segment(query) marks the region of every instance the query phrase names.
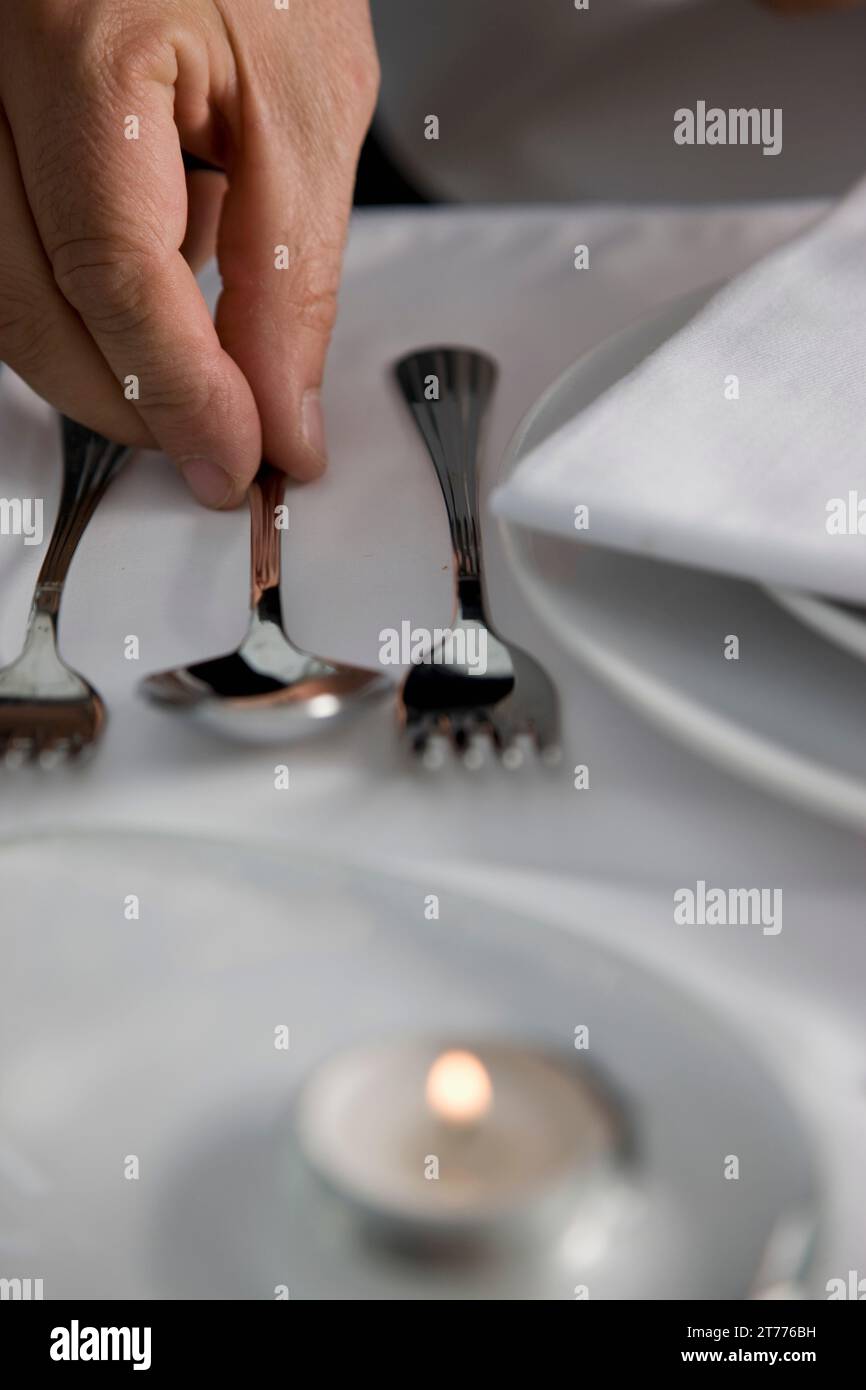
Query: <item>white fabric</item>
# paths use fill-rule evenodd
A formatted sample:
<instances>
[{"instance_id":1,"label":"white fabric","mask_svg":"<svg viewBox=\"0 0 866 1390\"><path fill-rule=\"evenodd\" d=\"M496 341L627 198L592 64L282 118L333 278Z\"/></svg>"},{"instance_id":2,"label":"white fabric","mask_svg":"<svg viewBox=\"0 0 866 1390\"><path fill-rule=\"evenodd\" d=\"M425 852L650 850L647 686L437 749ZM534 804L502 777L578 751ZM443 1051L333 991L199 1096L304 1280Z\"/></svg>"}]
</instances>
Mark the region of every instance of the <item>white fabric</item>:
<instances>
[{"instance_id":1,"label":"white fabric","mask_svg":"<svg viewBox=\"0 0 866 1390\"><path fill-rule=\"evenodd\" d=\"M852 600L866 600L865 537L852 528L839 535L835 514L854 491L866 503L863 433L866 416L866 380L862 360L866 296L866 183L860 184L825 220L730 283L678 334L533 451L497 495L493 506L508 518L566 536ZM589 507L588 529L575 530L575 505Z\"/></svg>"},{"instance_id":2,"label":"white fabric","mask_svg":"<svg viewBox=\"0 0 866 1390\"><path fill-rule=\"evenodd\" d=\"M862 913L866 866L860 838L779 804L705 764L645 726L569 660L532 618L508 568L495 524L485 528L492 607L501 629L541 657L562 693L566 752L562 769L509 780L497 769L474 780L457 768L431 780L406 759L388 706L343 733L294 749L241 749L224 745L136 698L135 683L146 671L226 650L243 631L248 581L248 516L210 514L195 506L165 460L145 455L114 484L88 530L70 574L60 630L64 653L106 696L111 718L100 754L83 774L3 778L0 788L0 837L40 837L45 829L147 828L263 840L376 863L417 876L420 891L446 895L452 881L580 928L647 960L726 1012L777 1066L826 1151L832 1217L818 1277L829 1278L855 1267L866 1238L860 1194L866 1151L862 1122L862 981L866 960ZM407 617L420 626L440 625L451 611L450 542L432 466L387 376L398 353L438 339L478 344L498 357L502 371L489 431L484 480L489 488L509 437L526 409L580 352L678 294L739 271L817 216L811 204L721 211L558 209L365 214L355 218L325 394L332 469L323 481L290 494L291 528L286 538L284 602L289 630L301 642L348 660L375 661L379 629ZM45 496L48 529L60 486L57 429L51 410L5 371L0 377L0 451L4 496ZM697 928L685 938L671 926L671 891L700 877L719 883L781 885L786 927L778 938L755 938L745 955L739 937ZM9 659L18 646L42 549L0 538L0 660ZM572 247L580 240L594 247L590 274L572 270ZM575 792L571 769L580 761L592 769L591 791ZM274 765L290 765L290 790L274 791ZM124 637L140 636L141 660L124 659ZM86 946L86 923L69 917L70 940ZM56 911L67 912L60 883Z\"/></svg>"}]
</instances>

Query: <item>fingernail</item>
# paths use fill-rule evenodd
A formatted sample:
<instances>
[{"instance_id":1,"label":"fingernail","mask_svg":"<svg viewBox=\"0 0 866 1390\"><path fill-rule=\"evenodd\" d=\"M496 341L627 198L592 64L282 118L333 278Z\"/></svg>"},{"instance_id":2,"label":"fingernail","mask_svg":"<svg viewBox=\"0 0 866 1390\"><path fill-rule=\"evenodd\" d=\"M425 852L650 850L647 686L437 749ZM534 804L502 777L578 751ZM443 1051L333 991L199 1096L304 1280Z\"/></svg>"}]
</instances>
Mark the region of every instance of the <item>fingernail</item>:
<instances>
[{"instance_id":1,"label":"fingernail","mask_svg":"<svg viewBox=\"0 0 866 1390\"><path fill-rule=\"evenodd\" d=\"M311 388L305 392L302 403L302 425L303 437L306 444L319 458L324 466L326 459L326 448L324 420L319 389Z\"/></svg>"},{"instance_id":2,"label":"fingernail","mask_svg":"<svg viewBox=\"0 0 866 1390\"><path fill-rule=\"evenodd\" d=\"M228 501L234 490L233 480L221 467L206 459L192 459L183 464L181 470L184 479L197 499L207 507L218 508Z\"/></svg>"}]
</instances>

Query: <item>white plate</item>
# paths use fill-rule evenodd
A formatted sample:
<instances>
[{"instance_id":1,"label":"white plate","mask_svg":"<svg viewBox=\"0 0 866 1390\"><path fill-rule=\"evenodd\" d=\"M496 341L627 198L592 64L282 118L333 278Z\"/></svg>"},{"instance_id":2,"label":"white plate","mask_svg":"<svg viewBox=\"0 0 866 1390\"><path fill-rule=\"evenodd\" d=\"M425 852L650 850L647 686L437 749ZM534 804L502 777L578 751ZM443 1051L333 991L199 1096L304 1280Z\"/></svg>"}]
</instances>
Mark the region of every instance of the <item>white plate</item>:
<instances>
[{"instance_id":1,"label":"white plate","mask_svg":"<svg viewBox=\"0 0 866 1390\"><path fill-rule=\"evenodd\" d=\"M791 801L859 830L866 829L866 668L850 654L829 646L794 616L780 611L775 598L750 582L534 532L500 520L508 555L528 603L570 652L655 725L727 770ZM689 295L610 339L576 362L548 391L524 419L508 446L502 477L542 441L681 329L710 297L710 290ZM740 660L725 660L723 650L728 635L740 638Z\"/></svg>"},{"instance_id":2,"label":"white plate","mask_svg":"<svg viewBox=\"0 0 866 1390\"><path fill-rule=\"evenodd\" d=\"M673 989L575 934L443 891L438 921L425 917L427 886L240 846L104 834L0 846L4 906L0 990L0 1258L3 1276L43 1278L46 1298L271 1298L280 1284L295 1298L573 1298L575 1283L589 1283L592 1296L742 1298L760 1282L801 1271L813 1230L815 1182L804 1136L775 1083L732 1032ZM299 1083L320 1060L338 1049L385 1037L431 1035L458 1040L498 1037L544 1043L574 1061L574 1029L589 1028L589 1063L608 1086L634 1140L619 1180L615 1220L539 1257L462 1270L413 1262L363 1246L342 1208L296 1160L288 1123ZM725 1182L722 1169L729 1153L740 1158L741 1180ZM126 920L123 904L134 893L139 899L139 920ZM290 1050L273 1045L280 1024L290 1027ZM140 1166L137 1180L123 1176L134 1155Z\"/></svg>"},{"instance_id":3,"label":"white plate","mask_svg":"<svg viewBox=\"0 0 866 1390\"><path fill-rule=\"evenodd\" d=\"M866 609L858 608L812 594L784 588L774 588L767 591L786 610L812 630L847 652L852 654L866 662Z\"/></svg>"}]
</instances>

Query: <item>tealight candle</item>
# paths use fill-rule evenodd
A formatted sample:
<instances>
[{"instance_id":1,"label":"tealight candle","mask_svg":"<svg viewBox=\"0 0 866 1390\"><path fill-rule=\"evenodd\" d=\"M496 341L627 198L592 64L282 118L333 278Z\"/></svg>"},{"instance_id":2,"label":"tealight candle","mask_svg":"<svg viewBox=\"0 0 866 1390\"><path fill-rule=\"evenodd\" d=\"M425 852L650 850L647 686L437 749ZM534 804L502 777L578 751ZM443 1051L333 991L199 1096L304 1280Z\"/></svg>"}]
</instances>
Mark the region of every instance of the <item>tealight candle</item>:
<instances>
[{"instance_id":1,"label":"tealight candle","mask_svg":"<svg viewBox=\"0 0 866 1390\"><path fill-rule=\"evenodd\" d=\"M540 1232L550 1220L562 1223L562 1204L573 1205L617 1147L618 1127L612 1111L580 1067L540 1048L496 1041L468 1047L447 1047L430 1040L400 1040L345 1052L322 1065L303 1090L297 1112L297 1135L302 1150L314 1170L361 1214L396 1232L441 1235Z\"/></svg>"},{"instance_id":2,"label":"tealight candle","mask_svg":"<svg viewBox=\"0 0 866 1390\"><path fill-rule=\"evenodd\" d=\"M471 1126L490 1110L492 1099L492 1085L488 1071L478 1057L469 1052L454 1050L442 1054L432 1065L427 1077L425 1093L427 1103L432 1113L446 1122L459 1126Z\"/></svg>"}]
</instances>

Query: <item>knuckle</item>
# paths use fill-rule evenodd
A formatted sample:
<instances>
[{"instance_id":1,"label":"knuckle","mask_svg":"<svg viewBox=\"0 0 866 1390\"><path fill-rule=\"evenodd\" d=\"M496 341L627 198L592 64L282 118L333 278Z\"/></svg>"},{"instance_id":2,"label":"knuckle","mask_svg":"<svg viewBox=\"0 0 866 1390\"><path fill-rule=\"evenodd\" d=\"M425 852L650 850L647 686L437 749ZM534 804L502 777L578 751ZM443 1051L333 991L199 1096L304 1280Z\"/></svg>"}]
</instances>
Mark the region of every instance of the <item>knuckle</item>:
<instances>
[{"instance_id":1,"label":"knuckle","mask_svg":"<svg viewBox=\"0 0 866 1390\"><path fill-rule=\"evenodd\" d=\"M332 88L329 104L330 119L314 132L314 141L326 145L333 142L334 148L327 153L339 162L340 154L350 149L354 155L362 142L377 105L380 81L380 69L375 53L371 51L354 53L346 57L338 72L330 79Z\"/></svg>"},{"instance_id":2,"label":"knuckle","mask_svg":"<svg viewBox=\"0 0 866 1390\"><path fill-rule=\"evenodd\" d=\"M134 88L142 81L158 77L168 83L173 82L177 75L178 64L176 50L168 32L160 31L158 25L147 30L137 27L132 29L126 28L115 33L109 38L116 81L122 89Z\"/></svg>"},{"instance_id":3,"label":"knuckle","mask_svg":"<svg viewBox=\"0 0 866 1390\"><path fill-rule=\"evenodd\" d=\"M330 262L325 266L314 263L306 264L296 280L291 298L291 304L297 319L303 326L322 336L329 336L333 328L337 311L339 277Z\"/></svg>"},{"instance_id":4,"label":"knuckle","mask_svg":"<svg viewBox=\"0 0 866 1390\"><path fill-rule=\"evenodd\" d=\"M168 66L169 73L176 68L176 53L171 43L170 16L150 7L145 19L133 7L115 0L63 0L60 4L53 0L51 18L46 27L46 39L52 50L65 58L64 66L72 82L91 84L98 73L101 84L122 91Z\"/></svg>"},{"instance_id":5,"label":"knuckle","mask_svg":"<svg viewBox=\"0 0 866 1390\"><path fill-rule=\"evenodd\" d=\"M205 375L180 368L163 377L158 385L148 389L143 393L140 404L145 411L166 412L176 421L194 430L199 421L206 423L216 410L217 404L216 392L212 383Z\"/></svg>"},{"instance_id":6,"label":"knuckle","mask_svg":"<svg viewBox=\"0 0 866 1390\"><path fill-rule=\"evenodd\" d=\"M55 281L64 297L86 321L106 332L136 331L145 317L144 297L148 274L148 259L139 249L103 237L67 239L52 251L52 265Z\"/></svg>"},{"instance_id":7,"label":"knuckle","mask_svg":"<svg viewBox=\"0 0 866 1390\"><path fill-rule=\"evenodd\" d=\"M377 103L381 84L381 71L379 61L374 47L370 45L364 53L352 59L349 71L349 77L357 111L365 127L371 119Z\"/></svg>"},{"instance_id":8,"label":"knuckle","mask_svg":"<svg viewBox=\"0 0 866 1390\"><path fill-rule=\"evenodd\" d=\"M7 361L20 373L26 376L44 364L52 343L52 326L45 316L33 311L32 301L4 290L0 297L0 359Z\"/></svg>"}]
</instances>

